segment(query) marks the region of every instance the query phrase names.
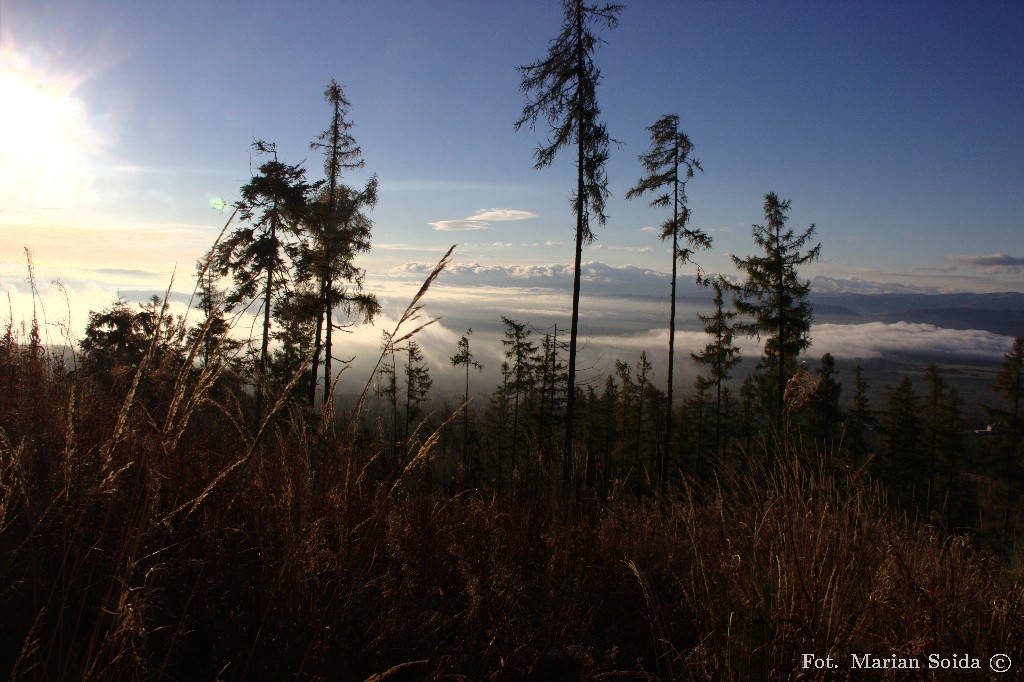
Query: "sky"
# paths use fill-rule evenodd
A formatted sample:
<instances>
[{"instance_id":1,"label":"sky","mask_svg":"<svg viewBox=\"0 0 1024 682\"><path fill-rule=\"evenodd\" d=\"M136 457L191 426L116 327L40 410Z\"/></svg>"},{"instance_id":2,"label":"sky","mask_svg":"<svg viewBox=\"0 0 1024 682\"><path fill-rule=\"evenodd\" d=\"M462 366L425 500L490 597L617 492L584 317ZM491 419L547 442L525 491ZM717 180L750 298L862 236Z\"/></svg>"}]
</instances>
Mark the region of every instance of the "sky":
<instances>
[{"instance_id":1,"label":"sky","mask_svg":"<svg viewBox=\"0 0 1024 682\"><path fill-rule=\"evenodd\" d=\"M120 292L164 292L191 293L193 264L214 241L258 160L250 147L255 138L276 142L283 161L304 163L312 180L322 177L322 160L308 145L330 121L322 90L333 77L343 86L367 166L346 176L353 185L376 173L381 184L371 253L361 259L368 287L386 304L382 325L397 317L424 275L451 244L458 244L451 266L428 301L450 315L436 330L451 346L466 326L495 327L500 314L567 328L574 223L568 199L574 183L573 155L564 151L550 168L535 170L533 152L548 130L513 129L524 102L516 67L540 59L562 23L557 0L396 2L152 2L0 0L0 279L16 319L30 309L24 248L30 248L41 298L72 332L84 328L88 310L105 307ZM763 196L770 191L792 201L789 224L799 231L814 223L823 257L800 273L821 291L1024 292L1024 4L1013 2L660 2L636 0L623 9L618 27L601 33L599 102L610 137L608 222L585 252L583 332L596 348L607 334L656 339L666 325L659 307L608 302L617 294L666 294L671 255L656 233L664 213L623 195L642 175L637 157L649 148L648 126L665 113L678 114L704 169L687 187L694 224L714 237L713 248L696 257L704 271L735 275L730 256L752 254L751 224L763 223Z\"/></svg>"}]
</instances>

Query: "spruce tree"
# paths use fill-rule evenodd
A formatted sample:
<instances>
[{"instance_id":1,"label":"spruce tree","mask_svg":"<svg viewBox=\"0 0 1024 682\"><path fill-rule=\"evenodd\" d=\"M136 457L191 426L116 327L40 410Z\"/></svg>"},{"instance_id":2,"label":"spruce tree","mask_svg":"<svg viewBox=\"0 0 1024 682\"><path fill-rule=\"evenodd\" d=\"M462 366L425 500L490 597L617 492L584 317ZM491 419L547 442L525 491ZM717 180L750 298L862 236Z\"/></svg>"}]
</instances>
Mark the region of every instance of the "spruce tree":
<instances>
[{"instance_id":1,"label":"spruce tree","mask_svg":"<svg viewBox=\"0 0 1024 682\"><path fill-rule=\"evenodd\" d=\"M714 314L697 316L705 325L704 330L712 339L699 354L690 354L694 361L709 368L709 380L715 388L715 444L713 449L717 461L720 456L721 429L722 423L722 404L723 384L731 378L731 371L740 361L738 346L734 345L733 335L734 331L732 320L736 317L736 311L725 309L723 295L723 290L727 284L720 278L711 283L715 292L714 303Z\"/></svg>"},{"instance_id":2,"label":"spruce tree","mask_svg":"<svg viewBox=\"0 0 1024 682\"><path fill-rule=\"evenodd\" d=\"M322 334L324 352L323 405L329 404L332 390L333 331L338 328L333 321L334 310L340 306L346 314L357 314L369 323L379 310L379 304L374 296L363 291L363 270L355 266L354 259L357 254L369 250L372 222L364 213L377 202L377 181L374 175L361 190L342 185L342 173L364 167L361 149L350 132L353 124L348 118L351 105L337 82L332 78L323 95L331 108L331 123L310 149L323 151L326 181L311 218L312 238L307 245L312 248L307 254L309 272L319 285L322 309L317 323L315 345L318 352L314 360L314 377L316 373Z\"/></svg>"},{"instance_id":3,"label":"spruce tree","mask_svg":"<svg viewBox=\"0 0 1024 682\"><path fill-rule=\"evenodd\" d=\"M863 368L857 364L854 368L854 392L848 414L846 442L850 458L851 469L856 470L862 457L866 457L868 450L868 432L877 425L877 420L871 407L868 395L868 383L863 377Z\"/></svg>"},{"instance_id":4,"label":"spruce tree","mask_svg":"<svg viewBox=\"0 0 1024 682\"><path fill-rule=\"evenodd\" d=\"M502 342L510 369L511 383L511 390L513 394L513 403L512 448L511 457L513 469L518 462L518 449L520 426L520 407L523 396L532 388L532 372L531 361L536 351L536 345L529 340L531 333L526 324L501 316L506 329Z\"/></svg>"},{"instance_id":5,"label":"spruce tree","mask_svg":"<svg viewBox=\"0 0 1024 682\"><path fill-rule=\"evenodd\" d=\"M686 203L685 182L694 176L695 171L703 171L699 161L692 157L693 146L687 135L681 130L678 115L665 115L648 128L652 141L651 151L638 157L647 175L626 193L626 199L632 199L648 193L656 194L650 205L657 207L672 207L672 216L662 224L661 239L672 241L672 259L668 361L666 426L661 460L658 473L663 492L667 476L667 464L672 435L672 428L677 272L678 265L689 263L695 250L710 248L712 239L704 231L688 226L691 215ZM702 276L698 270L697 281L702 282Z\"/></svg>"},{"instance_id":6,"label":"spruce tree","mask_svg":"<svg viewBox=\"0 0 1024 682\"><path fill-rule=\"evenodd\" d=\"M923 424L920 415L920 400L909 377L904 376L896 387L887 389L886 409L882 416L882 427L886 441L886 453L881 462L881 475L891 486L913 496L922 477L923 462L922 451Z\"/></svg>"},{"instance_id":7,"label":"spruce tree","mask_svg":"<svg viewBox=\"0 0 1024 682\"><path fill-rule=\"evenodd\" d=\"M605 125L601 122L596 93L601 74L593 59L597 45L601 42L595 33L596 26L602 24L610 29L616 26L622 5L590 5L581 0L563 0L564 21L560 33L551 44L544 59L519 68L522 78L520 88L528 100L515 124L516 131L527 124L533 129L539 119L550 125L551 137L535 150L536 168L543 168L552 164L559 150L576 143L577 188L570 198L576 220L572 315L569 346L565 444L563 478L568 485L573 455L574 433L575 384L582 255L583 245L591 242L594 236L589 224L592 217L602 226L606 221L605 202L608 195L605 167L610 141Z\"/></svg>"},{"instance_id":8,"label":"spruce tree","mask_svg":"<svg viewBox=\"0 0 1024 682\"><path fill-rule=\"evenodd\" d=\"M469 338L473 333L470 327L458 342L458 352L449 358L453 367L465 366L465 386L463 400L463 431L462 454L463 468L464 472L468 471L469 416L469 405L470 369L474 368L479 371L483 371L483 365L476 361L471 351Z\"/></svg>"},{"instance_id":9,"label":"spruce tree","mask_svg":"<svg viewBox=\"0 0 1024 682\"><path fill-rule=\"evenodd\" d=\"M1004 551L1009 549L1008 544L1011 533L1012 509L1016 499L1016 487L1018 475L1018 459L1021 441L1024 436L1024 420L1021 415L1022 403L1024 399L1024 337L1019 336L1014 339L1011 350L1004 355L1004 360L997 373L993 391L1001 395L1005 404L998 408L986 407L986 412L999 421L1005 435L1004 475L1007 482L1002 539Z\"/></svg>"},{"instance_id":10,"label":"spruce tree","mask_svg":"<svg viewBox=\"0 0 1024 682\"><path fill-rule=\"evenodd\" d=\"M731 256L735 266L746 274L746 279L738 288L734 299L737 312L750 317L751 321L737 326L751 336L765 339L763 362L765 370L774 372L773 392L774 402L774 427L781 433L784 394L789 375L793 373L799 353L810 345L811 306L808 300L810 283L799 279L798 267L818 259L820 252L820 243L808 248L815 231L814 224L797 236L786 224L790 201L780 199L774 192L765 195L764 208L766 225L753 225L753 237L762 254L742 258Z\"/></svg>"},{"instance_id":11,"label":"spruce tree","mask_svg":"<svg viewBox=\"0 0 1024 682\"><path fill-rule=\"evenodd\" d=\"M815 441L823 444L828 450L840 439L843 415L840 405L842 385L838 380L838 372L834 356L830 353L825 353L820 360L820 365L816 372L817 388L808 401L806 411L810 437Z\"/></svg>"},{"instance_id":12,"label":"spruce tree","mask_svg":"<svg viewBox=\"0 0 1024 682\"><path fill-rule=\"evenodd\" d=\"M285 289L285 285L290 278L290 269L285 248L287 236L296 237L300 231L300 224L306 214L308 195L314 188L305 181L305 171L301 165L290 165L279 161L275 144L257 140L253 146L256 151L272 158L260 165L258 174L241 188L241 198L237 205L241 224L217 245L213 265L221 275L232 274L234 284L227 301L233 306L259 300L262 308L263 323L256 381L256 420L258 424L262 417L271 328L271 315L274 303Z\"/></svg>"},{"instance_id":13,"label":"spruce tree","mask_svg":"<svg viewBox=\"0 0 1024 682\"><path fill-rule=\"evenodd\" d=\"M421 412L420 406L429 399L429 392L432 385L429 369L424 362L424 357L418 344L414 341L409 341L405 349L406 353L406 361L404 369L405 387L405 417L404 448L409 449L409 433L412 420L420 416Z\"/></svg>"}]
</instances>

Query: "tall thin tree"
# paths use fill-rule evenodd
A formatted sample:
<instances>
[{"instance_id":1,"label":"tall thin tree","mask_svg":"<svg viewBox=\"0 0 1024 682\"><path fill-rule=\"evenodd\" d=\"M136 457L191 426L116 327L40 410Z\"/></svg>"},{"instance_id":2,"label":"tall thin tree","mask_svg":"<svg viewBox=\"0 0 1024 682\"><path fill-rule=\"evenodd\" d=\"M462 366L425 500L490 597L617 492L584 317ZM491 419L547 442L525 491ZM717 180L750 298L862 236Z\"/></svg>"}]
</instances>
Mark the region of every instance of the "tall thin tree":
<instances>
[{"instance_id":1,"label":"tall thin tree","mask_svg":"<svg viewBox=\"0 0 1024 682\"><path fill-rule=\"evenodd\" d=\"M341 179L343 172L364 167L361 149L350 132L353 125L348 116L351 105L345 96L342 87L332 78L324 93L325 99L331 108L331 124L311 145L311 149L324 151L325 190L320 199L321 213L315 220L320 236L316 241L316 259L320 266L317 273L322 301L322 313L317 325L315 345L319 351L322 333L324 353L324 405L328 404L332 388L333 332L336 328L333 322L334 309L340 304L370 321L380 308L376 298L362 291L362 271L354 266L353 259L358 252L369 250L369 234L372 223L363 212L377 203L377 177L372 177L362 191L343 186ZM339 289L339 281L347 282L350 286ZM314 377L317 370L314 359Z\"/></svg>"},{"instance_id":2,"label":"tall thin tree","mask_svg":"<svg viewBox=\"0 0 1024 682\"><path fill-rule=\"evenodd\" d=\"M1021 413L1024 402L1024 336L1019 336L1014 339L1011 350L1004 355L1004 361L997 373L993 391L1001 394L1006 401L1004 407L1000 408L985 407L987 412L1004 423L1008 441L1006 450L1005 473L1007 488L1002 537L1004 551L1010 549L1007 543L1011 535L1011 520L1012 511L1017 494L1016 487L1018 475L1018 458L1021 440L1024 436L1024 418Z\"/></svg>"},{"instance_id":3,"label":"tall thin tree","mask_svg":"<svg viewBox=\"0 0 1024 682\"><path fill-rule=\"evenodd\" d=\"M648 193L655 193L650 205L657 207L672 207L672 216L662 224L661 240L672 240L672 260L667 389L666 426L658 473L663 492L667 479L667 464L671 450L673 415L674 355L677 287L677 266L689 262L695 250L710 248L712 240L703 230L687 227L690 218L684 184L698 171L703 170L698 160L692 158L693 145L688 137L681 129L678 115L671 114L663 116L647 129L650 133L652 144L650 151L638 157L647 175L626 193L626 199L632 199ZM697 281L702 282L702 275L698 269Z\"/></svg>"},{"instance_id":4,"label":"tall thin tree","mask_svg":"<svg viewBox=\"0 0 1024 682\"><path fill-rule=\"evenodd\" d=\"M610 29L616 27L622 6L613 4L593 5L580 0L563 0L563 23L560 33L549 46L546 58L519 68L522 78L520 88L527 100L520 117L515 124L516 131L527 123L532 130L539 119L549 124L551 137L535 150L536 168L550 166L560 149L576 143L577 188L570 198L576 220L572 315L570 335L563 478L567 484L570 479L574 439L575 383L582 256L583 244L592 242L594 235L590 228L591 216L602 226L606 221L605 202L608 195L605 165L608 158L609 138L605 125L600 121L596 92L602 74L592 59L600 41L594 31L601 24Z\"/></svg>"},{"instance_id":5,"label":"tall thin tree","mask_svg":"<svg viewBox=\"0 0 1024 682\"><path fill-rule=\"evenodd\" d=\"M483 371L483 365L477 361L471 351L469 338L473 333L470 327L458 342L458 352L449 358L453 367L465 366L465 386L463 400L463 435L462 450L463 472L467 472L468 462L469 420L469 407L470 369L474 368L479 371Z\"/></svg>"},{"instance_id":6,"label":"tall thin tree","mask_svg":"<svg viewBox=\"0 0 1024 682\"><path fill-rule=\"evenodd\" d=\"M700 353L692 353L691 357L698 363L708 367L710 381L716 388L715 427L715 438L714 453L717 462L720 457L722 398L723 385L731 376L731 370L740 362L739 347L734 344L734 332L732 320L736 315L735 311L724 307L723 290L727 285L720 277L711 283L715 291L714 304L714 314L697 316L705 325L704 330L712 338Z\"/></svg>"}]
</instances>

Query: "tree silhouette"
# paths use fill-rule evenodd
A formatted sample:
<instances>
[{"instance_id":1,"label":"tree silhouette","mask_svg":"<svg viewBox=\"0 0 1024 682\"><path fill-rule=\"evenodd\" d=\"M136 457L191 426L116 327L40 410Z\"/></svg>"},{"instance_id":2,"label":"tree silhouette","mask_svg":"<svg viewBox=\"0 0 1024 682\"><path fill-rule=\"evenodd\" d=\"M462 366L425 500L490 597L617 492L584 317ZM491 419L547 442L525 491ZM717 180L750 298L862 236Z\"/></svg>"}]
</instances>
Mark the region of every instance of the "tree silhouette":
<instances>
[{"instance_id":1,"label":"tree silhouette","mask_svg":"<svg viewBox=\"0 0 1024 682\"><path fill-rule=\"evenodd\" d=\"M1005 475L1007 482L1007 493L1004 511L1003 536L1002 540L1004 551L1008 549L1007 544L1011 528L1011 511L1015 502L1019 447L1024 430L1021 413L1022 397L1024 397L1024 337L1019 336L1014 339L1011 351L1004 355L1004 361L997 373L993 390L1002 395L1006 402L1007 406L1000 408L985 407L988 414L1003 423L1007 440L1006 446Z\"/></svg>"},{"instance_id":2,"label":"tree silhouette","mask_svg":"<svg viewBox=\"0 0 1024 682\"><path fill-rule=\"evenodd\" d=\"M406 363L404 368L406 401L405 410L405 429L404 434L405 448L408 449L409 431L412 420L420 415L420 405L428 400L429 391L432 385L428 367L424 363L424 357L418 344L414 341L409 341L405 349L406 353Z\"/></svg>"},{"instance_id":3,"label":"tree silhouette","mask_svg":"<svg viewBox=\"0 0 1024 682\"><path fill-rule=\"evenodd\" d=\"M343 172L364 167L361 149L350 132L353 125L347 117L351 106L338 83L332 78L323 95L331 108L331 124L310 147L324 152L325 189L318 199L310 221L313 236L308 253L309 271L319 284L322 306L314 344L317 350L312 371L315 377L322 335L324 352L323 405L329 404L332 391L333 332L337 327L332 320L335 309L341 306L347 314L357 313L370 322L380 308L376 298L362 291L363 271L354 265L354 258L360 252L368 251L372 223L364 211L375 206L377 199L377 181L374 175L361 191L342 185L341 178Z\"/></svg>"},{"instance_id":4,"label":"tree silhouette","mask_svg":"<svg viewBox=\"0 0 1024 682\"><path fill-rule=\"evenodd\" d=\"M680 130L678 115L671 114L663 116L647 129L651 137L651 151L638 157L647 175L625 194L628 200L649 193L655 193L650 205L657 207L672 207L672 216L662 224L661 240L672 240L672 262L667 390L667 414L665 434L659 473L663 491L666 483L668 457L671 445L672 429L677 266L689 262L695 250L710 248L712 239L703 231L687 227L690 217L686 202L685 183L694 176L694 171L703 171L699 161L691 157L693 146L687 135ZM703 278L698 274L698 283Z\"/></svg>"},{"instance_id":5,"label":"tree silhouette","mask_svg":"<svg viewBox=\"0 0 1024 682\"><path fill-rule=\"evenodd\" d=\"M886 409L881 420L887 447L887 451L882 463L882 474L889 484L913 496L922 471L921 440L923 427L920 415L920 400L909 377L904 376L895 388L887 387Z\"/></svg>"},{"instance_id":6,"label":"tree silhouette","mask_svg":"<svg viewBox=\"0 0 1024 682\"><path fill-rule=\"evenodd\" d=\"M596 91L601 75L593 60L595 50L600 41L595 34L595 26L601 24L610 29L616 27L621 5L606 4L602 6L586 4L583 0L563 0L564 21L560 32L548 49L546 58L519 68L522 77L520 89L528 99L515 125L516 130L528 123L532 130L540 119L550 126L551 137L535 150L536 168L543 168L551 164L560 149L576 143L577 186L571 200L576 222L572 320L570 334L565 443L563 466L564 481L568 484L573 454L574 434L575 385L582 251L583 243L590 243L594 236L590 228L591 215L602 226L605 222L605 201L608 195L605 167L608 156L609 138L605 125L600 122Z\"/></svg>"},{"instance_id":7,"label":"tree silhouette","mask_svg":"<svg viewBox=\"0 0 1024 682\"><path fill-rule=\"evenodd\" d=\"M278 160L276 145L258 139L252 146L258 152L272 157L259 166L258 174L241 188L241 198L237 205L241 224L217 245L213 262L219 274L232 274L234 286L228 297L230 305L237 305L260 298L263 315L263 327L259 354L256 393L256 421L261 421L271 329L271 312L275 298L280 295L289 276L285 248L285 234L298 235L300 222L305 214L308 194L314 188L305 181L305 170L299 165L286 164Z\"/></svg>"},{"instance_id":8,"label":"tree silhouette","mask_svg":"<svg viewBox=\"0 0 1024 682\"><path fill-rule=\"evenodd\" d=\"M830 448L840 439L843 415L840 405L840 398L842 391L842 384L837 380L838 373L834 356L830 353L825 353L821 358L819 367L816 371L817 388L808 401L806 413L810 437Z\"/></svg>"},{"instance_id":9,"label":"tree silhouette","mask_svg":"<svg viewBox=\"0 0 1024 682\"><path fill-rule=\"evenodd\" d=\"M483 365L476 361L471 351L469 338L473 333L470 327L458 342L458 352L449 359L453 367L465 366L465 387L463 399L463 435L462 450L463 470L467 471L468 463L469 421L469 385L470 368L474 368L479 371L483 371Z\"/></svg>"},{"instance_id":10,"label":"tree silhouette","mask_svg":"<svg viewBox=\"0 0 1024 682\"><path fill-rule=\"evenodd\" d=\"M766 337L763 362L765 369L775 368L774 396L775 400L774 421L776 429L781 429L785 387L800 352L810 345L811 306L807 299L810 284L798 278L798 266L817 260L820 254L820 243L804 251L814 234L814 224L798 236L786 224L790 201L783 201L774 193L765 194L764 209L766 226L753 225L753 235L756 245L763 250L763 254L741 259L733 254L732 259L736 267L746 273L747 279L736 291L734 300L737 311L753 319L737 327L751 336Z\"/></svg>"},{"instance_id":11,"label":"tree silhouette","mask_svg":"<svg viewBox=\"0 0 1024 682\"><path fill-rule=\"evenodd\" d=\"M537 349L535 344L529 340L531 333L526 324L502 316L502 321L506 329L502 343L505 348L505 356L508 360L511 380L511 389L513 393L513 420L511 461L514 468L517 464L521 399L532 386L532 359Z\"/></svg>"},{"instance_id":12,"label":"tree silhouette","mask_svg":"<svg viewBox=\"0 0 1024 682\"><path fill-rule=\"evenodd\" d=\"M847 448L851 460L850 465L852 469L856 470L861 456L867 454L867 435L869 430L877 425L877 420L871 407L868 395L868 383L863 377L863 371L861 365L856 365L854 369L854 391L847 421Z\"/></svg>"},{"instance_id":13,"label":"tree silhouette","mask_svg":"<svg viewBox=\"0 0 1024 682\"><path fill-rule=\"evenodd\" d=\"M739 349L733 342L734 331L732 321L737 315L736 311L724 309L723 290L726 285L720 277L711 283L715 292L714 302L715 310L712 315L697 315L705 325L704 330L712 339L700 353L691 353L692 357L696 362L709 367L709 380L715 387L715 438L714 453L717 462L720 456L722 400L723 385L731 376L731 370L740 362Z\"/></svg>"}]
</instances>

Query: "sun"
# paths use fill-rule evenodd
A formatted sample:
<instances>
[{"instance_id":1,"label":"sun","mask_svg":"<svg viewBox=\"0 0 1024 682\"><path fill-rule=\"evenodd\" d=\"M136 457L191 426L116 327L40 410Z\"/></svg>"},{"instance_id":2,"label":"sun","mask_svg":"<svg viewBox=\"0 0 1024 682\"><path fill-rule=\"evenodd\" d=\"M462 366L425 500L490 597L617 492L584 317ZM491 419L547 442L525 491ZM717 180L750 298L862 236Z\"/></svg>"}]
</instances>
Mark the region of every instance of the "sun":
<instances>
[{"instance_id":1,"label":"sun","mask_svg":"<svg viewBox=\"0 0 1024 682\"><path fill-rule=\"evenodd\" d=\"M99 147L98 137L89 122L88 112L82 100L75 96L76 83L73 79L57 77L34 70L12 50L4 50L0 55L0 183L0 195L4 211L64 207L80 198L89 186L89 163Z\"/></svg>"}]
</instances>

